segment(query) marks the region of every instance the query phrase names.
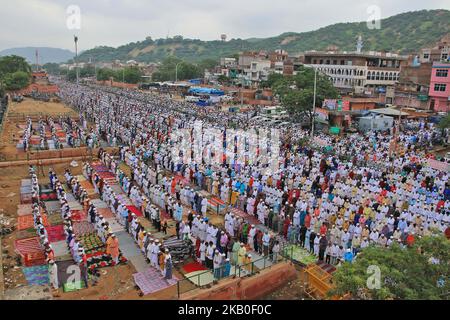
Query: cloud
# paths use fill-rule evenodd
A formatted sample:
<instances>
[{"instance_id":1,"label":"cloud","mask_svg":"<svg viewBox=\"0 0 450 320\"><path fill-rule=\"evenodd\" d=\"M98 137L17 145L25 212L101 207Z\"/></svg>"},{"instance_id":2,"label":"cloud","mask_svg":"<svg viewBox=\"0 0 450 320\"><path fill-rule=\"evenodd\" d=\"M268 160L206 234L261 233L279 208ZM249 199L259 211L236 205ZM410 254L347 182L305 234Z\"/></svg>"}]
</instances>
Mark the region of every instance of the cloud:
<instances>
[{"instance_id":1,"label":"cloud","mask_svg":"<svg viewBox=\"0 0 450 320\"><path fill-rule=\"evenodd\" d=\"M225 1L209 0L68 0L16 0L3 2L0 14L0 49L21 46L46 46L73 49L73 36L75 32L79 37L79 49L84 50L99 45L117 46L131 42L143 40L147 35L156 38L178 35L205 40L219 39L221 33L225 33L230 38L242 38L275 36L284 32L301 32L313 30L334 23L343 22L366 21L368 17L367 8L371 5L379 6L383 18L406 11L426 9L450 9L450 3L446 0L430 0L426 2L415 0L376 0L366 1L344 0L340 1L328 0L231 0ZM81 30L69 30L66 26L67 15L66 10L69 5L78 5L81 11Z\"/></svg>"}]
</instances>

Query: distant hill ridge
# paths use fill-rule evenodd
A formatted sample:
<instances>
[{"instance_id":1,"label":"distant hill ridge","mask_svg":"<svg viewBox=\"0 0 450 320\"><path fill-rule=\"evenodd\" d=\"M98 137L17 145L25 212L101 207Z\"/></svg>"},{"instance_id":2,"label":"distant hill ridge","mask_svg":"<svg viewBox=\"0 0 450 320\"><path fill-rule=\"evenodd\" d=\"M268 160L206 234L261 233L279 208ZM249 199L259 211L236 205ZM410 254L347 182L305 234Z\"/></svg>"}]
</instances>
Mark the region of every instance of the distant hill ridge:
<instances>
[{"instance_id":1,"label":"distant hill ridge","mask_svg":"<svg viewBox=\"0 0 450 320\"><path fill-rule=\"evenodd\" d=\"M21 47L15 48L7 49L0 51L0 56L13 55L17 55L25 58L29 63L34 64L36 61L36 49L38 50L39 58L39 64L43 64L51 62L54 63L60 63L65 62L73 58L75 54L69 50L57 48L45 47Z\"/></svg>"},{"instance_id":2,"label":"distant hill ridge","mask_svg":"<svg viewBox=\"0 0 450 320\"><path fill-rule=\"evenodd\" d=\"M192 62L208 59L216 59L220 57L234 54L244 50L265 50L286 49L291 55L308 50L324 50L330 45L336 45L340 50L355 51L357 37L361 34L364 44L363 51L389 51L403 53L408 53L416 51L421 48L434 44L450 31L450 10L424 10L404 13L381 19L381 29L368 29L366 22L344 23L339 23L324 27L314 31L300 33L288 32L275 37L243 39L232 39L226 42L218 41L204 41L196 39L184 39L180 35L172 38L152 40L149 36L146 40L115 47L101 46L83 52L80 56L81 61L87 61L93 57L95 61L132 60L147 62L154 62L161 61L170 54Z\"/></svg>"}]
</instances>

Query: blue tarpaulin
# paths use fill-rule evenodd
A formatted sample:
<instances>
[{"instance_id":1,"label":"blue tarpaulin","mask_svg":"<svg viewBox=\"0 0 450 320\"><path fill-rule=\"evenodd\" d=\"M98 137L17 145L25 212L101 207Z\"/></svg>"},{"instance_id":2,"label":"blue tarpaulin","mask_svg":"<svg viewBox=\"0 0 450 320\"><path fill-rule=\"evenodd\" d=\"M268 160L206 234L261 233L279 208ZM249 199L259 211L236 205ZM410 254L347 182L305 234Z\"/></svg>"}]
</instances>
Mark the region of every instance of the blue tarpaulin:
<instances>
[{"instance_id":1,"label":"blue tarpaulin","mask_svg":"<svg viewBox=\"0 0 450 320\"><path fill-rule=\"evenodd\" d=\"M202 79L191 79L189 80L188 81L188 82L193 84L200 85L202 83Z\"/></svg>"},{"instance_id":2,"label":"blue tarpaulin","mask_svg":"<svg viewBox=\"0 0 450 320\"><path fill-rule=\"evenodd\" d=\"M196 102L196 105L201 106L208 106L209 104L208 102L203 100L200 100Z\"/></svg>"},{"instance_id":3,"label":"blue tarpaulin","mask_svg":"<svg viewBox=\"0 0 450 320\"><path fill-rule=\"evenodd\" d=\"M193 94L202 94L219 95L224 95L224 91L212 88L195 87L188 89L188 93Z\"/></svg>"}]
</instances>

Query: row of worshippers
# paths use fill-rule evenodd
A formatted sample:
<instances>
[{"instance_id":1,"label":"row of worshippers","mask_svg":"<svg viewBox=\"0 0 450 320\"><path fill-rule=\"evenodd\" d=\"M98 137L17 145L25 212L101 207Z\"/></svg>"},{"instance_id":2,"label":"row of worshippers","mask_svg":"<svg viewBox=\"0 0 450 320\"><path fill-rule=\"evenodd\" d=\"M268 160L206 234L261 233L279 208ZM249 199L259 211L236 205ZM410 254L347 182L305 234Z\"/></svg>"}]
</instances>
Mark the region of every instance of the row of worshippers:
<instances>
[{"instance_id":1,"label":"row of worshippers","mask_svg":"<svg viewBox=\"0 0 450 320\"><path fill-rule=\"evenodd\" d=\"M26 124L22 138L23 149L26 153L29 150L30 140L33 130L32 121L30 117L27 117Z\"/></svg>"},{"instance_id":2,"label":"row of worshippers","mask_svg":"<svg viewBox=\"0 0 450 320\"><path fill-rule=\"evenodd\" d=\"M34 227L39 237L39 241L41 245L44 250L45 260L48 266L48 271L50 284L53 290L58 290L59 286L58 277L57 266L55 260L54 251L49 241L48 237L48 233L44 224L43 218L41 214L41 209L39 201L33 201L31 207L32 205L32 211L34 223ZM32 187L39 189L38 179L34 168L30 164L29 171L32 183Z\"/></svg>"},{"instance_id":3,"label":"row of worshippers","mask_svg":"<svg viewBox=\"0 0 450 320\"><path fill-rule=\"evenodd\" d=\"M131 213L127 231L131 234L133 239L140 249L142 253L153 267L161 272L165 279L172 279L173 261L169 249L164 247L164 244L158 239L154 237L151 233L146 231L139 221L138 217L133 213Z\"/></svg>"}]
</instances>

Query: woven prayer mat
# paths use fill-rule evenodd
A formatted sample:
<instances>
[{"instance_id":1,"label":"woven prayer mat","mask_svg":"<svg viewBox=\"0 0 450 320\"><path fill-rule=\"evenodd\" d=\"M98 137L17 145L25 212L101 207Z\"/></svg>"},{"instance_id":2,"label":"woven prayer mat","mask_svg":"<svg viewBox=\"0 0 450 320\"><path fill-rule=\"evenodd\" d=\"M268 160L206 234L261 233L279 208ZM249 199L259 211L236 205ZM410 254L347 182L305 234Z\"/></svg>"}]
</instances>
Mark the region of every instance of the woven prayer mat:
<instances>
[{"instance_id":1,"label":"woven prayer mat","mask_svg":"<svg viewBox=\"0 0 450 320\"><path fill-rule=\"evenodd\" d=\"M49 213L56 212L60 212L61 210L61 206L59 202L60 201L47 201L45 204L46 208L48 212Z\"/></svg>"},{"instance_id":2,"label":"woven prayer mat","mask_svg":"<svg viewBox=\"0 0 450 320\"><path fill-rule=\"evenodd\" d=\"M49 215L48 217L48 221L51 226L54 226L63 224L63 220L64 221L60 214L61 213L54 212L54 213Z\"/></svg>"},{"instance_id":3,"label":"woven prayer mat","mask_svg":"<svg viewBox=\"0 0 450 320\"><path fill-rule=\"evenodd\" d=\"M86 221L87 221L87 213L83 210L71 210L71 217L73 222Z\"/></svg>"},{"instance_id":4,"label":"woven prayer mat","mask_svg":"<svg viewBox=\"0 0 450 320\"><path fill-rule=\"evenodd\" d=\"M92 203L97 209L102 208L108 208L108 205L103 201L99 199L92 199L91 201L91 205Z\"/></svg>"},{"instance_id":5,"label":"woven prayer mat","mask_svg":"<svg viewBox=\"0 0 450 320\"><path fill-rule=\"evenodd\" d=\"M75 201L71 201L73 202L68 202L68 204L71 210L83 210L83 207L79 202Z\"/></svg>"},{"instance_id":6,"label":"woven prayer mat","mask_svg":"<svg viewBox=\"0 0 450 320\"><path fill-rule=\"evenodd\" d=\"M25 239L32 238L36 236L36 231L33 227L33 229L29 229L21 230L16 232L16 239L20 240L21 239Z\"/></svg>"},{"instance_id":7,"label":"woven prayer mat","mask_svg":"<svg viewBox=\"0 0 450 320\"><path fill-rule=\"evenodd\" d=\"M89 181L85 179L79 181L80 185L81 186L85 189L87 190L91 190L95 189L92 183Z\"/></svg>"},{"instance_id":8,"label":"woven prayer mat","mask_svg":"<svg viewBox=\"0 0 450 320\"><path fill-rule=\"evenodd\" d=\"M65 256L70 255L70 252L67 245L67 242L63 240L64 241L60 241L51 243L51 246L54 252L55 258L57 259Z\"/></svg>"},{"instance_id":9,"label":"woven prayer mat","mask_svg":"<svg viewBox=\"0 0 450 320\"><path fill-rule=\"evenodd\" d=\"M39 241L39 237L35 236L36 237L25 239L20 239L15 241L15 245L16 251L23 255L30 253L40 252L44 252L41 246Z\"/></svg>"},{"instance_id":10,"label":"woven prayer mat","mask_svg":"<svg viewBox=\"0 0 450 320\"><path fill-rule=\"evenodd\" d=\"M114 179L115 179L115 175L112 173L108 171L102 171L104 172L99 172L97 173L99 177L105 180Z\"/></svg>"},{"instance_id":11,"label":"woven prayer mat","mask_svg":"<svg viewBox=\"0 0 450 320\"><path fill-rule=\"evenodd\" d=\"M32 214L32 208L31 204L21 204L17 205L17 215L20 216L28 215Z\"/></svg>"},{"instance_id":12,"label":"woven prayer mat","mask_svg":"<svg viewBox=\"0 0 450 320\"><path fill-rule=\"evenodd\" d=\"M68 202L77 202L77 201L72 193L66 193L66 198Z\"/></svg>"},{"instance_id":13,"label":"woven prayer mat","mask_svg":"<svg viewBox=\"0 0 450 320\"><path fill-rule=\"evenodd\" d=\"M86 177L83 176L85 175L77 175L76 177L79 182L81 183L83 181L87 181Z\"/></svg>"},{"instance_id":14,"label":"woven prayer mat","mask_svg":"<svg viewBox=\"0 0 450 320\"><path fill-rule=\"evenodd\" d=\"M25 194L20 194L20 203L23 204L31 204L32 198L31 193L27 193Z\"/></svg>"},{"instance_id":15,"label":"woven prayer mat","mask_svg":"<svg viewBox=\"0 0 450 320\"><path fill-rule=\"evenodd\" d=\"M50 226L46 228L48 235L48 239L50 243L61 241L65 240L66 238L63 225L61 224L62 225Z\"/></svg>"},{"instance_id":16,"label":"woven prayer mat","mask_svg":"<svg viewBox=\"0 0 450 320\"><path fill-rule=\"evenodd\" d=\"M18 230L23 230L31 228L35 227L34 226L34 218L32 214L29 215L19 216L17 221L18 225ZM49 225L47 217L48 216L44 214L43 216L42 214L42 219L44 226L48 226Z\"/></svg>"},{"instance_id":17,"label":"woven prayer mat","mask_svg":"<svg viewBox=\"0 0 450 320\"><path fill-rule=\"evenodd\" d=\"M105 219L107 219L115 217L114 213L108 208L97 208L97 210L101 216L102 215Z\"/></svg>"},{"instance_id":18,"label":"woven prayer mat","mask_svg":"<svg viewBox=\"0 0 450 320\"><path fill-rule=\"evenodd\" d=\"M119 184L115 184L111 186L111 188L116 195L124 193L123 192L123 191L120 186Z\"/></svg>"},{"instance_id":19,"label":"woven prayer mat","mask_svg":"<svg viewBox=\"0 0 450 320\"><path fill-rule=\"evenodd\" d=\"M31 285L45 285L49 284L49 278L48 265L44 265L28 267L23 267L22 270L23 274L24 274L28 284Z\"/></svg>"},{"instance_id":20,"label":"woven prayer mat","mask_svg":"<svg viewBox=\"0 0 450 320\"><path fill-rule=\"evenodd\" d=\"M242 218L247 222L256 226L260 225L262 223L252 215L247 214L243 211L236 208L234 208L230 210L236 217L236 215Z\"/></svg>"},{"instance_id":21,"label":"woven prayer mat","mask_svg":"<svg viewBox=\"0 0 450 320\"><path fill-rule=\"evenodd\" d=\"M133 274L133 277L136 284L140 289L144 295L156 292L167 288L176 284L178 280L174 275L172 279L166 280L162 275L160 271L152 267L151 267L143 272Z\"/></svg>"},{"instance_id":22,"label":"woven prayer mat","mask_svg":"<svg viewBox=\"0 0 450 320\"><path fill-rule=\"evenodd\" d=\"M106 246L105 245L100 238L96 233L89 233L91 234L86 234L82 236L80 236L80 241L83 245L83 247L86 253L97 251L102 249Z\"/></svg>"},{"instance_id":23,"label":"woven prayer mat","mask_svg":"<svg viewBox=\"0 0 450 320\"><path fill-rule=\"evenodd\" d=\"M21 179L21 185L22 187L27 186L31 186L32 184L32 183L31 179Z\"/></svg>"},{"instance_id":24,"label":"woven prayer mat","mask_svg":"<svg viewBox=\"0 0 450 320\"><path fill-rule=\"evenodd\" d=\"M20 189L20 193L22 194L26 194L31 193L32 189L32 186L30 185L24 185L26 186L21 186Z\"/></svg>"},{"instance_id":25,"label":"woven prayer mat","mask_svg":"<svg viewBox=\"0 0 450 320\"><path fill-rule=\"evenodd\" d=\"M95 230L94 225L87 221L80 221L78 222L74 222L73 225L73 231L75 235L80 236L90 233L94 232Z\"/></svg>"},{"instance_id":26,"label":"woven prayer mat","mask_svg":"<svg viewBox=\"0 0 450 320\"><path fill-rule=\"evenodd\" d=\"M105 165L101 164L91 164L91 166L94 170L98 174L102 172L108 172L109 170Z\"/></svg>"},{"instance_id":27,"label":"woven prayer mat","mask_svg":"<svg viewBox=\"0 0 450 320\"><path fill-rule=\"evenodd\" d=\"M120 201L127 206L128 205L132 205L132 203L130 199L123 193L122 194L118 194L117 196Z\"/></svg>"}]
</instances>

